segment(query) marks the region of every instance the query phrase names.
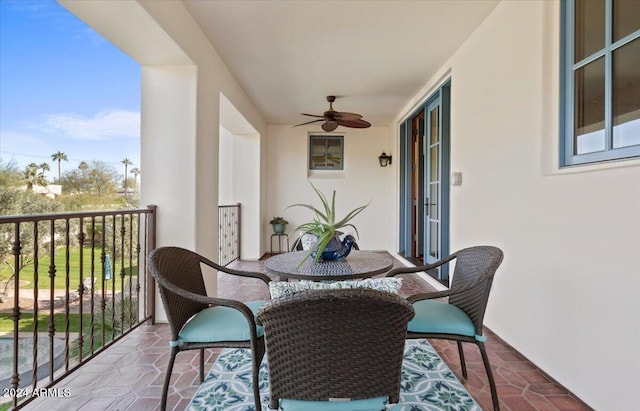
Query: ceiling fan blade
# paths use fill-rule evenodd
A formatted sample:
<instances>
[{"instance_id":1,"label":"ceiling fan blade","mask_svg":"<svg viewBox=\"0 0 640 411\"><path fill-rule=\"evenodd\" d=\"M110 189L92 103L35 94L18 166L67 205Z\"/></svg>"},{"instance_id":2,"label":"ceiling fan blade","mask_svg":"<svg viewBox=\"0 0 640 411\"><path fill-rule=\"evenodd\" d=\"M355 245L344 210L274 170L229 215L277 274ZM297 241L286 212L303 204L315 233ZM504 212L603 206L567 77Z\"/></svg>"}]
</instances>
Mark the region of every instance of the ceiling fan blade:
<instances>
[{"instance_id":1,"label":"ceiling fan blade","mask_svg":"<svg viewBox=\"0 0 640 411\"><path fill-rule=\"evenodd\" d=\"M337 120L347 120L345 121L354 120L358 120L362 118L362 115L356 113L342 112L334 112L334 118Z\"/></svg>"},{"instance_id":2,"label":"ceiling fan blade","mask_svg":"<svg viewBox=\"0 0 640 411\"><path fill-rule=\"evenodd\" d=\"M342 126L352 128L367 128L371 126L372 125L368 122L360 119L355 119L357 120L337 120L337 123Z\"/></svg>"},{"instance_id":3,"label":"ceiling fan blade","mask_svg":"<svg viewBox=\"0 0 640 411\"><path fill-rule=\"evenodd\" d=\"M323 117L322 119L318 119L303 123L295 125L293 126L296 127L301 126L318 122L324 121Z\"/></svg>"},{"instance_id":4,"label":"ceiling fan blade","mask_svg":"<svg viewBox=\"0 0 640 411\"><path fill-rule=\"evenodd\" d=\"M324 131L329 132L333 131L337 128L339 124L338 122L329 120L330 121L327 121L321 126Z\"/></svg>"},{"instance_id":5,"label":"ceiling fan blade","mask_svg":"<svg viewBox=\"0 0 640 411\"><path fill-rule=\"evenodd\" d=\"M336 96L327 96L327 100L329 103L329 110L325 111L322 115L317 115L305 113L301 115L318 118L318 120L311 121L296 125L293 127L324 121L321 127L324 131L329 132L334 131L337 127L341 125L345 127L356 128L367 128L372 125L368 122L362 119L362 115L355 113L334 111L332 103L336 100Z\"/></svg>"}]
</instances>

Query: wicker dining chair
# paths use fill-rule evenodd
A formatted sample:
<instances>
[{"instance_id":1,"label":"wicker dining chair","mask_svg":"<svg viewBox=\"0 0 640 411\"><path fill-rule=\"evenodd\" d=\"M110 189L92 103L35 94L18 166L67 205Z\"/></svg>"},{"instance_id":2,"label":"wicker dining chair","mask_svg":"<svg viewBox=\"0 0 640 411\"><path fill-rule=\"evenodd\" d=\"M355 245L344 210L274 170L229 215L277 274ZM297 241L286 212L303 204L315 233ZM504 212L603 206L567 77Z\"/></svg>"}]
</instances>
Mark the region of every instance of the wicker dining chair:
<instances>
[{"instance_id":1,"label":"wicker dining chair","mask_svg":"<svg viewBox=\"0 0 640 411\"><path fill-rule=\"evenodd\" d=\"M220 265L192 251L176 247L162 247L152 251L148 258L149 268L159 287L160 294L171 331L171 353L162 391L161 410L165 411L169 383L176 356L180 351L200 349L200 382L204 382L204 349L220 347L249 348L252 354L252 371L255 406L257 411L261 411L261 402L259 393L258 372L265 351L262 327L258 327L255 322L255 314L265 301L243 302L234 300L207 296L201 268L201 263L231 275L256 278L268 284L271 278L264 274L231 269Z\"/></svg>"},{"instance_id":2,"label":"wicker dining chair","mask_svg":"<svg viewBox=\"0 0 640 411\"><path fill-rule=\"evenodd\" d=\"M494 410L499 410L499 403L494 378L484 344L486 338L483 334L483 320L494 275L503 258L503 253L500 249L490 246L477 246L460 250L441 260L429 265L395 268L385 275L391 277L401 274L428 271L455 260L455 268L449 290L411 295L406 299L412 303L416 313L415 317L408 325L408 338L428 338L456 340L458 348L463 376L467 379L467 371L461 342L474 342L480 351L490 386ZM434 299L448 296L448 301L438 301Z\"/></svg>"},{"instance_id":3,"label":"wicker dining chair","mask_svg":"<svg viewBox=\"0 0 640 411\"><path fill-rule=\"evenodd\" d=\"M356 406L358 410L385 410L385 403L397 403L399 399L401 370L406 337L407 322L414 316L414 309L409 302L395 294L369 289L326 289L302 291L272 300L258 311L257 322L264 327L269 373L270 395L270 408L291 411L299 410L310 411L316 410L331 411L335 407ZM345 404L348 399L353 402Z\"/></svg>"}]
</instances>

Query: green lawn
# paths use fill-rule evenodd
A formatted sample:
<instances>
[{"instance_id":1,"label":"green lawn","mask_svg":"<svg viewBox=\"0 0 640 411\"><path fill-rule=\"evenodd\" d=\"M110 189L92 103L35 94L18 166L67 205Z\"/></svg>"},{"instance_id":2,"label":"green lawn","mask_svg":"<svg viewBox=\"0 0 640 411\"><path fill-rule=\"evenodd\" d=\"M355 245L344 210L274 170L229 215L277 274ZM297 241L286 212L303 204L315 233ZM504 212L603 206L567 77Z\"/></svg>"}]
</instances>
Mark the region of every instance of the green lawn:
<instances>
[{"instance_id":1,"label":"green lawn","mask_svg":"<svg viewBox=\"0 0 640 411\"><path fill-rule=\"evenodd\" d=\"M21 313L18 325L20 332L33 332L34 326L34 318L33 313ZM10 313L0 313L0 332L13 332L14 323ZM66 314L57 312L54 316L54 322L56 333L64 333L66 326ZM40 312L38 315L38 332L48 332L50 317L49 313ZM79 332L80 326L80 315L75 313L69 313L69 332ZM88 336L90 329L90 314L83 314L82 319L83 333ZM105 316L106 318L105 325L106 330L111 330L111 311L109 305ZM102 320L98 312L96 313L94 321L94 330L102 327ZM116 314L116 322L119 322L119 310Z\"/></svg>"},{"instance_id":2,"label":"green lawn","mask_svg":"<svg viewBox=\"0 0 640 411\"><path fill-rule=\"evenodd\" d=\"M80 247L69 248L69 283L70 290L77 290L81 281L80 268ZM54 289L66 289L66 249L62 247L56 250L54 258L56 269L54 284ZM49 267L50 263L50 254L41 254L38 263L38 289L50 289ZM95 247L94 252L94 266L93 275L96 279L95 286L98 291L102 288L102 265L100 260L101 248ZM20 281L28 281L27 285L21 285L22 289L34 289L34 263L20 270ZM112 261L112 268L115 264L115 277L112 273L112 280L105 280L106 289L111 290L115 280L115 289L117 293L121 288L120 281L121 261ZM91 247L84 246L82 254L83 258L83 268L82 277L91 277ZM0 282L11 277L12 273L9 264L1 263L0 268ZM131 268L132 276L132 283L136 284L137 270L136 260ZM128 256L125 260L125 282L129 282L129 261Z\"/></svg>"},{"instance_id":3,"label":"green lawn","mask_svg":"<svg viewBox=\"0 0 640 411\"><path fill-rule=\"evenodd\" d=\"M19 323L19 332L32 332L34 327L34 318L33 313L21 313ZM11 313L0 313L0 332L12 332L14 325ZM38 332L47 332L49 325L49 313L38 313ZM56 333L60 332L64 332L66 323L65 314L59 313L61 314L54 314L54 322ZM77 332L79 329L80 314L69 314L70 330L72 332ZM90 320L90 316L83 313L83 327L87 326Z\"/></svg>"}]
</instances>

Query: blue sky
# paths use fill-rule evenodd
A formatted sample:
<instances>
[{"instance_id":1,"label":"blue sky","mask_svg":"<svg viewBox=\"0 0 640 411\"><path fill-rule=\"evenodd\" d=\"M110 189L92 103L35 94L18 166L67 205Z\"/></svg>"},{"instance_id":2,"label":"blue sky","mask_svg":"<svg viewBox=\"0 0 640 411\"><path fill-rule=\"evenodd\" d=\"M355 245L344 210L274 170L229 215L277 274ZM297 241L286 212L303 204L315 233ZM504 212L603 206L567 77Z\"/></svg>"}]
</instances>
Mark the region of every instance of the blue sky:
<instances>
[{"instance_id":1,"label":"blue sky","mask_svg":"<svg viewBox=\"0 0 640 411\"><path fill-rule=\"evenodd\" d=\"M57 164L50 159L52 154L62 150L70 161L61 163L62 171L76 168L80 161L102 160L112 164L121 175L125 167L119 162L125 158L131 159L135 167L140 167L140 66L133 60L56 2L52 0L0 0L0 157L4 165L12 161L22 169L29 163L49 163L52 169L48 174L50 181L57 177Z\"/></svg>"}]
</instances>

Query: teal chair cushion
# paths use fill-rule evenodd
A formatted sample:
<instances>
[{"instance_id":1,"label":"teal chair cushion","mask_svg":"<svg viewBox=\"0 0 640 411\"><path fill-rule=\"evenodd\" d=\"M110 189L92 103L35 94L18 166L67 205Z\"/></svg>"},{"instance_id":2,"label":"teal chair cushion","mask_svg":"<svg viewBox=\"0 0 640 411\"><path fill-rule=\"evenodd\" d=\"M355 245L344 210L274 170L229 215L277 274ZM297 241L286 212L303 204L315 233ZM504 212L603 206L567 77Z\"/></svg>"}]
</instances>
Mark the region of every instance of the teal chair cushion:
<instances>
[{"instance_id":1,"label":"teal chair cushion","mask_svg":"<svg viewBox=\"0 0 640 411\"><path fill-rule=\"evenodd\" d=\"M413 303L415 314L414 318L408 323L408 332L428 333L454 334L475 337L475 326L467 314L459 308L454 305L444 302L433 300L422 300Z\"/></svg>"},{"instance_id":2,"label":"teal chair cushion","mask_svg":"<svg viewBox=\"0 0 640 411\"><path fill-rule=\"evenodd\" d=\"M249 325L245 316L239 311L229 307L217 306L204 309L195 315L189 320L185 324L179 334L180 340L184 342L206 342L229 341L245 341L250 339ZM245 303L255 315L257 311L267 301L256 301ZM263 336L263 327L257 326L257 337Z\"/></svg>"},{"instance_id":3,"label":"teal chair cushion","mask_svg":"<svg viewBox=\"0 0 640 411\"><path fill-rule=\"evenodd\" d=\"M283 411L379 411L386 410L387 397L377 397L375 398L357 400L349 401L351 400L319 401L309 401L286 399L280 399L280 410Z\"/></svg>"}]
</instances>

